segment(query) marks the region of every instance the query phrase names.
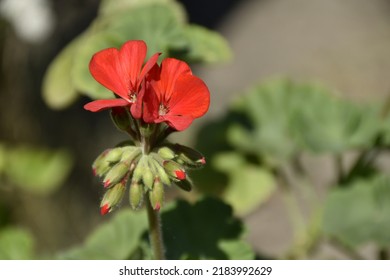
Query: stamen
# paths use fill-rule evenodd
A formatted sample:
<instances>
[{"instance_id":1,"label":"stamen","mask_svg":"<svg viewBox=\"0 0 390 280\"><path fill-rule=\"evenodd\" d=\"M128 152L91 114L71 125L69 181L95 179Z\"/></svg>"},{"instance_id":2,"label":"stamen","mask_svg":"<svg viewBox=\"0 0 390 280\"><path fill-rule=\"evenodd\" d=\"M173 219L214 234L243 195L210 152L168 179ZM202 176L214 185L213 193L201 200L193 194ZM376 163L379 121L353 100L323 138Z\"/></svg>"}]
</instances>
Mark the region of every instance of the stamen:
<instances>
[{"instance_id":1,"label":"stamen","mask_svg":"<svg viewBox=\"0 0 390 280\"><path fill-rule=\"evenodd\" d=\"M159 109L159 115L161 116L165 115L169 112L169 108L163 104L160 104Z\"/></svg>"},{"instance_id":2,"label":"stamen","mask_svg":"<svg viewBox=\"0 0 390 280\"><path fill-rule=\"evenodd\" d=\"M129 92L129 98L131 103L135 103L137 99L137 96L135 92L131 92L130 94Z\"/></svg>"}]
</instances>

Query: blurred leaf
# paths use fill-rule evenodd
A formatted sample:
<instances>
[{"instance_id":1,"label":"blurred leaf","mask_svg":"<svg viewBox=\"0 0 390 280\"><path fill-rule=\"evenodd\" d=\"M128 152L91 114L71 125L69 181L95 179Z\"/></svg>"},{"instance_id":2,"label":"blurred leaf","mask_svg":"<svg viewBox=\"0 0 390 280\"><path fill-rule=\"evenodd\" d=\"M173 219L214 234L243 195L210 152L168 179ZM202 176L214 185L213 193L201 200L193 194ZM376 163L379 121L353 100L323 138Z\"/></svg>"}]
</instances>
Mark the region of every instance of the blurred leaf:
<instances>
[{"instance_id":1,"label":"blurred leaf","mask_svg":"<svg viewBox=\"0 0 390 280\"><path fill-rule=\"evenodd\" d=\"M61 259L89 259L93 260L98 259L106 259L111 260L128 259L134 252L138 248L141 237L143 233L147 228L147 218L144 212L135 212L127 209L119 212L108 222L98 227L86 240L83 245L74 248L59 254L56 258Z\"/></svg>"},{"instance_id":2,"label":"blurred leaf","mask_svg":"<svg viewBox=\"0 0 390 280\"><path fill-rule=\"evenodd\" d=\"M323 153L338 153L348 150L365 147L370 147L373 143L379 129L377 108L373 106L358 106L350 102L335 97L327 88L314 84L296 84L288 80L276 79L262 84L253 88L234 104L233 109L246 114L251 121L250 126L244 126L239 123L233 123L228 131L228 139L232 145L245 153L257 154L263 162L272 166L278 165L282 162L290 159L302 150Z\"/></svg>"},{"instance_id":3,"label":"blurred leaf","mask_svg":"<svg viewBox=\"0 0 390 280\"><path fill-rule=\"evenodd\" d=\"M34 240L32 235L28 232L22 229L17 228L13 227L9 227L1 230L0 233L0 260L25 260L33 258Z\"/></svg>"},{"instance_id":4,"label":"blurred leaf","mask_svg":"<svg viewBox=\"0 0 390 280\"><path fill-rule=\"evenodd\" d=\"M210 198L206 198L192 205L184 201L177 201L172 205L165 207L162 217L164 240L167 250L167 255L168 259L254 259L254 254L249 245L243 239L244 230L242 222L232 216L232 210L230 206L218 200ZM235 249L240 248L240 250Z\"/></svg>"},{"instance_id":5,"label":"blurred leaf","mask_svg":"<svg viewBox=\"0 0 390 280\"><path fill-rule=\"evenodd\" d=\"M243 215L247 214L266 201L276 189L276 183L272 173L257 165L247 163L243 157L237 153L231 152L229 153L221 153L214 158L213 164L217 170L219 170L227 174L229 178L228 184L222 196L223 200L230 204L234 209L237 214Z\"/></svg>"},{"instance_id":6,"label":"blurred leaf","mask_svg":"<svg viewBox=\"0 0 390 280\"><path fill-rule=\"evenodd\" d=\"M73 160L70 154L63 150L53 151L45 149L41 149L24 146L8 149L6 155L6 162L4 172L5 176L14 184L24 190L34 192L40 194L47 194L58 188L65 180L69 174L73 164Z\"/></svg>"},{"instance_id":7,"label":"blurred leaf","mask_svg":"<svg viewBox=\"0 0 390 280\"><path fill-rule=\"evenodd\" d=\"M194 62L199 62L214 63L227 61L231 59L232 55L231 51L226 41L219 33L212 31L200 26L194 25L190 25L185 27L184 31L186 37L188 41L188 52L186 52L184 58L189 61Z\"/></svg>"},{"instance_id":8,"label":"blurred leaf","mask_svg":"<svg viewBox=\"0 0 390 280\"><path fill-rule=\"evenodd\" d=\"M99 14L102 16L114 15L123 11L124 10L128 10L131 8L136 8L145 5L165 3L163 4L169 4L173 5L176 4L175 1L171 0L102 0L100 6L99 10Z\"/></svg>"},{"instance_id":9,"label":"blurred leaf","mask_svg":"<svg viewBox=\"0 0 390 280\"><path fill-rule=\"evenodd\" d=\"M118 48L128 40L144 40L148 46L148 57L157 52L162 52L163 56L175 56L175 54L182 54L181 58L188 61L195 60L202 62L215 62L226 59L229 54L227 44L218 34L196 26L190 27L186 24L186 14L179 2L166 0L149 0L145 1L135 0L104 0L101 5L98 16L83 34L78 37L66 47L53 62L46 73L44 88L44 99L51 108L60 109L67 107L75 100L78 94L84 94L94 99L108 98L112 97L112 93L93 79L89 72L88 65L93 54L105 48L112 47Z\"/></svg>"},{"instance_id":10,"label":"blurred leaf","mask_svg":"<svg viewBox=\"0 0 390 280\"><path fill-rule=\"evenodd\" d=\"M67 107L75 101L78 96L77 91L72 82L71 75L70 75L73 64L73 60L75 52L79 44L79 39L75 39L52 61L48 68L44 78L42 92L44 100L49 107L53 109L62 109Z\"/></svg>"},{"instance_id":11,"label":"blurred leaf","mask_svg":"<svg viewBox=\"0 0 390 280\"><path fill-rule=\"evenodd\" d=\"M357 181L353 183L347 188L339 188L334 190L330 193L325 205L324 222L324 230L326 234L333 236L350 246L355 246L364 244L372 241L382 247L390 246L390 177L381 175L368 180Z\"/></svg>"}]
</instances>

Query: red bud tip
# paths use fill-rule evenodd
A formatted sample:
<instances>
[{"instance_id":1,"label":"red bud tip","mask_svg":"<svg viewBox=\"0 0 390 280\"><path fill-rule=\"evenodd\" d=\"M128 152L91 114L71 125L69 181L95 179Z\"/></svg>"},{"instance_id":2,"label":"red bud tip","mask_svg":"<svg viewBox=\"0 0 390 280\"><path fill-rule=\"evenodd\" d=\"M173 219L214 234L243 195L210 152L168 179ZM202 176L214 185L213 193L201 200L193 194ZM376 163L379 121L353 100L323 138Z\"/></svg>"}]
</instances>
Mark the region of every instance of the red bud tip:
<instances>
[{"instance_id":1,"label":"red bud tip","mask_svg":"<svg viewBox=\"0 0 390 280\"><path fill-rule=\"evenodd\" d=\"M177 179L182 180L186 179L186 173L184 171L180 170L176 170L175 172Z\"/></svg>"},{"instance_id":2,"label":"red bud tip","mask_svg":"<svg viewBox=\"0 0 390 280\"><path fill-rule=\"evenodd\" d=\"M155 211L159 211L161 207L160 203L157 202L154 208Z\"/></svg>"},{"instance_id":3,"label":"red bud tip","mask_svg":"<svg viewBox=\"0 0 390 280\"><path fill-rule=\"evenodd\" d=\"M96 168L93 168L92 171L94 176L98 175L96 173Z\"/></svg>"},{"instance_id":4,"label":"red bud tip","mask_svg":"<svg viewBox=\"0 0 390 280\"><path fill-rule=\"evenodd\" d=\"M110 184L110 180L106 180L108 181L104 182L104 187L107 188Z\"/></svg>"},{"instance_id":5,"label":"red bud tip","mask_svg":"<svg viewBox=\"0 0 390 280\"><path fill-rule=\"evenodd\" d=\"M102 206L100 211L102 216L107 214L108 212L109 214L110 208L108 205L109 204L104 204L106 205Z\"/></svg>"},{"instance_id":6,"label":"red bud tip","mask_svg":"<svg viewBox=\"0 0 390 280\"><path fill-rule=\"evenodd\" d=\"M204 157L202 157L199 161L200 163L204 165L205 163L206 165L206 161Z\"/></svg>"}]
</instances>

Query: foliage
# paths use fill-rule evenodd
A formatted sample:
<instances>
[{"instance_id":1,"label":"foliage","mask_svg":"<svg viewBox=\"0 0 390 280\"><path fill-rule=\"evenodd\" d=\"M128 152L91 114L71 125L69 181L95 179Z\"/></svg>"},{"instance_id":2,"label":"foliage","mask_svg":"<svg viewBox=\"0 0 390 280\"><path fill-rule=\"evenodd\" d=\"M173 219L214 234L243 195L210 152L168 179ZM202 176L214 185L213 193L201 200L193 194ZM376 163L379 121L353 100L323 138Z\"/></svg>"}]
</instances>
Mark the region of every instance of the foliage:
<instances>
[{"instance_id":1,"label":"foliage","mask_svg":"<svg viewBox=\"0 0 390 280\"><path fill-rule=\"evenodd\" d=\"M0 154L1 156L0 171L11 184L22 189L23 190L43 195L48 194L59 188L68 176L71 170L74 161L68 151L62 150L50 150L43 148L37 148L26 146L21 146L11 147L8 145L0 145Z\"/></svg>"}]
</instances>

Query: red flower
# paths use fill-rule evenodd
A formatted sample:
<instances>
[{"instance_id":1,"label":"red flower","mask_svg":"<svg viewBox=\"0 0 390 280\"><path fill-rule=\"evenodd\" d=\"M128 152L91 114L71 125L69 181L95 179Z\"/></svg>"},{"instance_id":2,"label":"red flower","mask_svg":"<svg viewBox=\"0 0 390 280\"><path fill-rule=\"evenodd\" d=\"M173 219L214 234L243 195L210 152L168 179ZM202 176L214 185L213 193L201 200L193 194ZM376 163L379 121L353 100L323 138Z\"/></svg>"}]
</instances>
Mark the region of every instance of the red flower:
<instances>
[{"instance_id":1,"label":"red flower","mask_svg":"<svg viewBox=\"0 0 390 280\"><path fill-rule=\"evenodd\" d=\"M150 122L158 123L165 122L174 129L180 131L185 129L191 124L194 119L202 116L207 112L210 102L210 94L208 89L204 82L199 78L193 75L190 68L185 62L171 58L167 58L162 61L160 68L156 64L149 73L151 81L147 86L144 98L143 118L145 122Z\"/></svg>"},{"instance_id":2,"label":"red flower","mask_svg":"<svg viewBox=\"0 0 390 280\"><path fill-rule=\"evenodd\" d=\"M125 43L120 50L113 48L105 49L95 54L92 58L89 65L89 69L94 79L108 89L114 92L119 98L114 99L98 100L89 103L84 106L85 109L94 112L96 112L114 107L130 106L133 115L136 119L141 117L141 106L131 106L133 104L137 102L139 105L142 101L143 89L142 84L147 73L157 62L160 53L154 54L146 63L142 68L147 52L147 47L144 41L133 40Z\"/></svg>"}]
</instances>

